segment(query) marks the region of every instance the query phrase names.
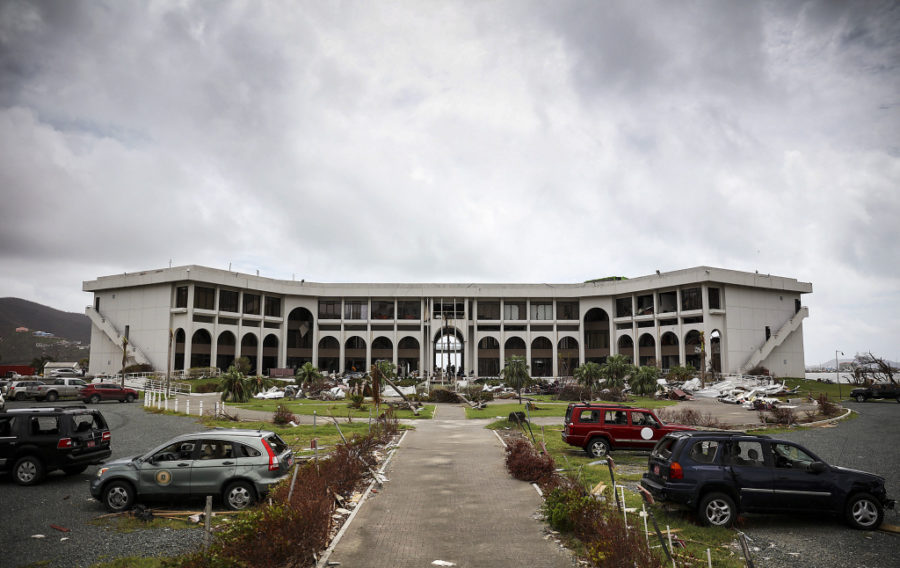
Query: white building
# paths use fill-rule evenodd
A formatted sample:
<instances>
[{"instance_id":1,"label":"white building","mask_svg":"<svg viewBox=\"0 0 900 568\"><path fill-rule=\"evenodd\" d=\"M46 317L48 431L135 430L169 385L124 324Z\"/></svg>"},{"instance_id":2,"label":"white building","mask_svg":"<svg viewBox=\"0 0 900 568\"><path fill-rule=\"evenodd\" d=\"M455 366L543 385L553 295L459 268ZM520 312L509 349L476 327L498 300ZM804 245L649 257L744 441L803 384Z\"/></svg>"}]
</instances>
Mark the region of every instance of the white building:
<instances>
[{"instance_id":1,"label":"white building","mask_svg":"<svg viewBox=\"0 0 900 568\"><path fill-rule=\"evenodd\" d=\"M601 362L610 354L625 354L637 364L658 364L663 370L682 363L729 373L745 372L760 364L777 376L803 376L805 369L802 322L809 312L801 303L801 294L812 292L811 284L788 278L707 267L699 267L630 279L609 279L576 284L334 284L279 280L198 266L186 266L102 277L83 283L83 290L94 294L94 303L85 310L92 321L90 368L94 373L115 373L121 369L123 338L127 337L128 363L148 363L158 370L184 371L192 367L228 367L236 357L247 356L254 370L265 373L274 368L295 368L310 360L322 371L366 370L373 361L386 359L396 363L402 373L429 371L452 364L467 375L496 376L508 356L526 356L532 376L568 376L583 361Z\"/></svg>"}]
</instances>

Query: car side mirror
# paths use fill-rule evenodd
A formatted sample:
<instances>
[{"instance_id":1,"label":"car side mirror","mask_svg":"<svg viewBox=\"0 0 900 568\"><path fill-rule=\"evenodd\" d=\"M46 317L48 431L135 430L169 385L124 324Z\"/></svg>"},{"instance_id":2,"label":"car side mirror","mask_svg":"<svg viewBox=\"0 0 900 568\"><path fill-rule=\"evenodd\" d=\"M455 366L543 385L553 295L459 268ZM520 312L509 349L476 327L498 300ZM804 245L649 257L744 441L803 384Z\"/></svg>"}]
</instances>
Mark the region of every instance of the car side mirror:
<instances>
[{"instance_id":1,"label":"car side mirror","mask_svg":"<svg viewBox=\"0 0 900 568\"><path fill-rule=\"evenodd\" d=\"M812 462L809 467L809 471L813 473L819 474L825 472L827 468L823 462Z\"/></svg>"}]
</instances>

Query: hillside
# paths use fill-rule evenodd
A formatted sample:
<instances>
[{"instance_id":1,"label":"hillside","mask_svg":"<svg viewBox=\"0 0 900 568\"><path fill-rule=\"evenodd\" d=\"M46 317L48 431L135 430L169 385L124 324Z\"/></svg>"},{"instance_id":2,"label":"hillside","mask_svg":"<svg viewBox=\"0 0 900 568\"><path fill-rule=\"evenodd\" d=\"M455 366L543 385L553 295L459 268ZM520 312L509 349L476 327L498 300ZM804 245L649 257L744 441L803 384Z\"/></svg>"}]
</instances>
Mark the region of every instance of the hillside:
<instances>
[{"instance_id":1,"label":"hillside","mask_svg":"<svg viewBox=\"0 0 900 568\"><path fill-rule=\"evenodd\" d=\"M36 357L49 356L56 360L78 360L87 356L87 348L90 342L91 324L87 316L83 314L65 312L23 299L6 297L0 299L0 361L7 364L28 364ZM32 335L33 330L53 333L55 338L39 338ZM16 333L15 329L21 326L29 328L30 333ZM80 346L71 342L80 342Z\"/></svg>"}]
</instances>

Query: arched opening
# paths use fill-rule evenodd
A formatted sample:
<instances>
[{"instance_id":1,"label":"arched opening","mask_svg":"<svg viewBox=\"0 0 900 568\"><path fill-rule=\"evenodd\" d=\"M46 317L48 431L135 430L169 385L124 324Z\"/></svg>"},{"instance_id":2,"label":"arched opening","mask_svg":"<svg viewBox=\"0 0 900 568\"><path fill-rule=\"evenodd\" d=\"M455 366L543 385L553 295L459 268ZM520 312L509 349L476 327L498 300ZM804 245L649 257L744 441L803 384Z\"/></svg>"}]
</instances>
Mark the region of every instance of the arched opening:
<instances>
[{"instance_id":1,"label":"arched opening","mask_svg":"<svg viewBox=\"0 0 900 568\"><path fill-rule=\"evenodd\" d=\"M383 360L393 362L393 343L388 337L377 337L372 342L371 358L373 362Z\"/></svg>"},{"instance_id":2,"label":"arched opening","mask_svg":"<svg viewBox=\"0 0 900 568\"><path fill-rule=\"evenodd\" d=\"M500 369L500 345L498 340L493 337L483 337L478 344L478 377L498 377Z\"/></svg>"},{"instance_id":3,"label":"arched opening","mask_svg":"<svg viewBox=\"0 0 900 568\"><path fill-rule=\"evenodd\" d=\"M655 339L650 333L645 333L640 336L638 344L638 348L639 366L656 366L655 347Z\"/></svg>"},{"instance_id":4,"label":"arched opening","mask_svg":"<svg viewBox=\"0 0 900 568\"><path fill-rule=\"evenodd\" d=\"M517 337L509 337L504 344L504 356L507 360L513 356L519 356L524 358L526 355L526 344L523 338ZM505 360L502 365L505 366Z\"/></svg>"},{"instance_id":5,"label":"arched opening","mask_svg":"<svg viewBox=\"0 0 900 568\"><path fill-rule=\"evenodd\" d=\"M419 342L416 338L407 336L401 339L398 343L398 373L402 376L408 376L415 372L419 372L420 350L420 346Z\"/></svg>"},{"instance_id":6,"label":"arched opening","mask_svg":"<svg viewBox=\"0 0 900 568\"><path fill-rule=\"evenodd\" d=\"M663 369L670 369L679 365L679 344L677 335L670 331L663 334L660 341L661 361Z\"/></svg>"},{"instance_id":7,"label":"arched opening","mask_svg":"<svg viewBox=\"0 0 900 568\"><path fill-rule=\"evenodd\" d=\"M258 373L258 339L253 333L246 333L241 341L241 349L240 356L248 358L250 370L250 374L254 375Z\"/></svg>"},{"instance_id":8,"label":"arched opening","mask_svg":"<svg viewBox=\"0 0 900 568\"><path fill-rule=\"evenodd\" d=\"M307 362L312 362L313 354L313 337L314 321L312 313L307 308L296 308L289 313L287 324L286 366L295 370Z\"/></svg>"},{"instance_id":9,"label":"arched opening","mask_svg":"<svg viewBox=\"0 0 900 568\"><path fill-rule=\"evenodd\" d=\"M437 370L443 370L450 375L457 375L461 376L465 374L464 363L464 342L463 337L460 331L454 327L445 326L434 336L434 368Z\"/></svg>"},{"instance_id":10,"label":"arched opening","mask_svg":"<svg viewBox=\"0 0 900 568\"><path fill-rule=\"evenodd\" d=\"M185 370L185 344L186 335L184 330L180 328L176 330L174 340L174 354L173 369L177 371L181 371Z\"/></svg>"},{"instance_id":11,"label":"arched opening","mask_svg":"<svg viewBox=\"0 0 900 568\"><path fill-rule=\"evenodd\" d=\"M602 364L610 354L610 321L607 313L602 308L592 308L585 314L584 323L585 361L589 361Z\"/></svg>"},{"instance_id":12,"label":"arched opening","mask_svg":"<svg viewBox=\"0 0 900 568\"><path fill-rule=\"evenodd\" d=\"M579 345L577 340L573 337L567 337L560 338L557 346L558 368L558 375L562 377L568 377L573 376L574 369L578 367L579 363Z\"/></svg>"},{"instance_id":13,"label":"arched opening","mask_svg":"<svg viewBox=\"0 0 900 568\"><path fill-rule=\"evenodd\" d=\"M632 338L628 335L623 335L617 339L617 346L618 354L622 355L629 359L630 363L634 361L634 343Z\"/></svg>"},{"instance_id":14,"label":"arched opening","mask_svg":"<svg viewBox=\"0 0 900 568\"><path fill-rule=\"evenodd\" d=\"M344 350L344 372L367 372L368 368L366 358L366 341L362 338L358 336L351 336L345 341Z\"/></svg>"},{"instance_id":15,"label":"arched opening","mask_svg":"<svg viewBox=\"0 0 900 568\"><path fill-rule=\"evenodd\" d=\"M703 358L702 340L700 332L696 330L690 330L685 337L685 359L686 365L690 365L695 369L703 371L703 365L702 356Z\"/></svg>"},{"instance_id":16,"label":"arched opening","mask_svg":"<svg viewBox=\"0 0 900 568\"><path fill-rule=\"evenodd\" d=\"M192 335L191 352L191 368L204 367L211 367L211 348L212 340L209 331L203 329L199 329Z\"/></svg>"},{"instance_id":17,"label":"arched opening","mask_svg":"<svg viewBox=\"0 0 900 568\"><path fill-rule=\"evenodd\" d=\"M714 373L722 373L721 352L721 333L718 329L714 329L710 335L710 352L711 366Z\"/></svg>"},{"instance_id":18,"label":"arched opening","mask_svg":"<svg viewBox=\"0 0 900 568\"><path fill-rule=\"evenodd\" d=\"M318 368L321 373L335 373L339 372L340 366L340 343L335 337L327 336L320 339L318 346Z\"/></svg>"},{"instance_id":19,"label":"arched opening","mask_svg":"<svg viewBox=\"0 0 900 568\"><path fill-rule=\"evenodd\" d=\"M264 339L263 346L262 373L268 376L270 369L278 367L278 350L279 342L277 336L273 334L269 334Z\"/></svg>"},{"instance_id":20,"label":"arched opening","mask_svg":"<svg viewBox=\"0 0 900 568\"><path fill-rule=\"evenodd\" d=\"M553 348L552 343L547 337L537 337L532 341L531 350L531 366L530 373L532 377L549 377L553 375Z\"/></svg>"},{"instance_id":21,"label":"arched opening","mask_svg":"<svg viewBox=\"0 0 900 568\"><path fill-rule=\"evenodd\" d=\"M233 364L236 357L235 353L236 345L236 339L234 334L229 331L224 331L219 336L217 342L217 347L216 366L221 371L225 371Z\"/></svg>"}]
</instances>

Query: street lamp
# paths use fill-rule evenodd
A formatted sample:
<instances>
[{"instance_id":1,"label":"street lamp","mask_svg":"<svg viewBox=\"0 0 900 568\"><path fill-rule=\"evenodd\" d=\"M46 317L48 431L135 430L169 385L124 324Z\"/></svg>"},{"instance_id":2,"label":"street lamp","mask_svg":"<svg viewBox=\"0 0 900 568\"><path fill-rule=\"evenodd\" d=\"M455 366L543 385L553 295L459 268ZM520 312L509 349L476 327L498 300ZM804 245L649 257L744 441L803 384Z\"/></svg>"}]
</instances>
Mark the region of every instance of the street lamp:
<instances>
[{"instance_id":1,"label":"street lamp","mask_svg":"<svg viewBox=\"0 0 900 568\"><path fill-rule=\"evenodd\" d=\"M841 356L845 354L836 349L836 376L839 392L839 397L838 402L842 398L840 382L839 367L840 369L838 355L839 352Z\"/></svg>"}]
</instances>

